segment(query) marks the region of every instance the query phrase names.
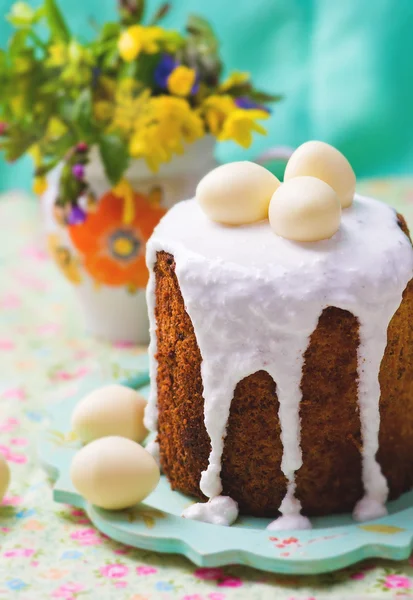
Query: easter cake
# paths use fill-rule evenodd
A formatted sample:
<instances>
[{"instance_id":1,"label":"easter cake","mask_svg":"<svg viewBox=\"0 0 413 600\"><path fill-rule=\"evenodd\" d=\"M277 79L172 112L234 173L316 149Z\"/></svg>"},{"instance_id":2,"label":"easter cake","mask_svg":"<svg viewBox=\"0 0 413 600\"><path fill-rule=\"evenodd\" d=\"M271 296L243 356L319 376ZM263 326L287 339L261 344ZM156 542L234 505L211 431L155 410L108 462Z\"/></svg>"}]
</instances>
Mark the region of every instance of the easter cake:
<instances>
[{"instance_id":1,"label":"easter cake","mask_svg":"<svg viewBox=\"0 0 413 600\"><path fill-rule=\"evenodd\" d=\"M147 260L151 275L147 294L151 326L151 395L145 412L145 426L157 434L162 468L173 488L202 500L188 508L183 516L228 525L241 513L276 518L269 527L273 529L310 528L309 516L352 511L358 521L384 516L387 502L413 486L413 250L405 220L386 204L355 194L355 176L346 158L334 148L320 142L310 142L297 149L288 163L283 184L261 166L246 162L223 165L200 181L195 199L179 203L161 220L147 246Z\"/></svg>"}]
</instances>

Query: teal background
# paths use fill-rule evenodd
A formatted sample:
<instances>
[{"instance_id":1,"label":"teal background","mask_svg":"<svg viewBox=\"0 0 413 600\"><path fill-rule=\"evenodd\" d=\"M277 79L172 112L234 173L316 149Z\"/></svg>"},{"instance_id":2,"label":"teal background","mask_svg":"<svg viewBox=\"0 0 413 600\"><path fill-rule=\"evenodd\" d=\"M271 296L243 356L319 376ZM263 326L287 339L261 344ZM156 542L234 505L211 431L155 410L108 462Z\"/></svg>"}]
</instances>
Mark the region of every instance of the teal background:
<instances>
[{"instance_id":1,"label":"teal background","mask_svg":"<svg viewBox=\"0 0 413 600\"><path fill-rule=\"evenodd\" d=\"M246 152L231 143L220 145L216 152L220 160L249 158L268 147L276 145L297 145L308 139L320 139L334 144L344 152L352 163L358 176L374 176L411 173L413 164L413 0L377 0L362 3L358 0L226 0L175 0L173 9L165 21L166 25L181 28L188 12L196 12L210 19L222 43L222 55L227 68L251 71L258 86L284 95L284 101L276 105L268 125L269 131L265 138L257 137L253 147ZM60 0L60 4L75 32L85 37L93 34L90 18L100 23L115 16L115 0ZM29 158L11 166L0 162L0 190L11 188L29 188L31 167ZM4 18L12 4L12 0L0 0L0 46L6 46L10 29ZM148 0L150 13L161 3L156 0Z\"/></svg>"}]
</instances>

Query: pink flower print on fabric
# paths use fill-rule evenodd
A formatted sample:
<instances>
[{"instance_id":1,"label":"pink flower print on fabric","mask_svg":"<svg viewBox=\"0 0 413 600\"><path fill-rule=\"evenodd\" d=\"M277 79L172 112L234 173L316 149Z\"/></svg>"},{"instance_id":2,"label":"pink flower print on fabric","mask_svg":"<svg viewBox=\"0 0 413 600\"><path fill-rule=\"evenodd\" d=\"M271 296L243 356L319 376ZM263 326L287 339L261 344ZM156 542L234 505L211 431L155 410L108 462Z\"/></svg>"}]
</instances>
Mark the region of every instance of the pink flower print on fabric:
<instances>
[{"instance_id":1,"label":"pink flower print on fabric","mask_svg":"<svg viewBox=\"0 0 413 600\"><path fill-rule=\"evenodd\" d=\"M71 539L75 540L81 545L86 546L90 546L102 544L102 540L97 534L95 530L91 528L81 528L71 534Z\"/></svg>"},{"instance_id":2,"label":"pink flower print on fabric","mask_svg":"<svg viewBox=\"0 0 413 600\"><path fill-rule=\"evenodd\" d=\"M3 391L0 395L3 399L8 399L10 400L15 399L21 401L25 400L26 396L25 390L21 387L17 387L15 388L10 388Z\"/></svg>"},{"instance_id":3,"label":"pink flower print on fabric","mask_svg":"<svg viewBox=\"0 0 413 600\"><path fill-rule=\"evenodd\" d=\"M123 588L127 587L128 583L125 581L121 580L114 582L114 586L117 588Z\"/></svg>"},{"instance_id":4,"label":"pink flower print on fabric","mask_svg":"<svg viewBox=\"0 0 413 600\"><path fill-rule=\"evenodd\" d=\"M3 553L4 558L11 558L30 557L35 553L35 549L23 548L18 548L10 550L9 550Z\"/></svg>"},{"instance_id":5,"label":"pink flower print on fabric","mask_svg":"<svg viewBox=\"0 0 413 600\"><path fill-rule=\"evenodd\" d=\"M0 351L11 351L15 349L15 345L13 341L8 339L0 339Z\"/></svg>"},{"instance_id":6,"label":"pink flower print on fabric","mask_svg":"<svg viewBox=\"0 0 413 600\"><path fill-rule=\"evenodd\" d=\"M197 568L194 573L195 577L203 580L212 581L216 580L225 579L225 574L221 568Z\"/></svg>"},{"instance_id":7,"label":"pink flower print on fabric","mask_svg":"<svg viewBox=\"0 0 413 600\"><path fill-rule=\"evenodd\" d=\"M16 278L23 286L27 288L35 291L42 292L46 291L48 286L44 281L25 272L23 273L19 273Z\"/></svg>"},{"instance_id":8,"label":"pink flower print on fabric","mask_svg":"<svg viewBox=\"0 0 413 600\"><path fill-rule=\"evenodd\" d=\"M21 304L21 300L20 300L19 296L13 293L10 293L6 294L0 298L0 308L3 309L10 309L19 308Z\"/></svg>"},{"instance_id":9,"label":"pink flower print on fabric","mask_svg":"<svg viewBox=\"0 0 413 600\"><path fill-rule=\"evenodd\" d=\"M15 496L7 495L3 498L2 504L4 505L13 506L17 506L23 502L23 498L19 496Z\"/></svg>"},{"instance_id":10,"label":"pink flower print on fabric","mask_svg":"<svg viewBox=\"0 0 413 600\"><path fill-rule=\"evenodd\" d=\"M141 576L150 575L157 573L157 569L153 567L149 566L139 566L141 567L137 567L136 570L137 575Z\"/></svg>"},{"instance_id":11,"label":"pink flower print on fabric","mask_svg":"<svg viewBox=\"0 0 413 600\"><path fill-rule=\"evenodd\" d=\"M365 573L361 572L357 573L355 573L351 575L350 574L350 579L355 580L361 580L365 578Z\"/></svg>"},{"instance_id":12,"label":"pink flower print on fabric","mask_svg":"<svg viewBox=\"0 0 413 600\"><path fill-rule=\"evenodd\" d=\"M101 574L105 577L112 578L122 578L128 575L129 570L127 566L120 564L109 564L104 566L99 569Z\"/></svg>"},{"instance_id":13,"label":"pink flower print on fabric","mask_svg":"<svg viewBox=\"0 0 413 600\"><path fill-rule=\"evenodd\" d=\"M54 334L58 333L61 329L60 325L59 325L55 323L47 323L43 325L42 325L37 328L37 333L38 333L42 335Z\"/></svg>"},{"instance_id":14,"label":"pink flower print on fabric","mask_svg":"<svg viewBox=\"0 0 413 600\"><path fill-rule=\"evenodd\" d=\"M22 447L27 445L28 444L28 440L24 438L11 438L10 440L10 444L20 446Z\"/></svg>"},{"instance_id":15,"label":"pink flower print on fabric","mask_svg":"<svg viewBox=\"0 0 413 600\"><path fill-rule=\"evenodd\" d=\"M234 588L241 587L243 584L240 578L236 577L225 577L223 580L218 583L219 588L220 587L229 587Z\"/></svg>"},{"instance_id":16,"label":"pink flower print on fabric","mask_svg":"<svg viewBox=\"0 0 413 600\"><path fill-rule=\"evenodd\" d=\"M66 583L53 592L52 595L53 598L57 598L65 600L76 600L77 594L83 590L84 586L80 584L72 583Z\"/></svg>"},{"instance_id":17,"label":"pink flower print on fabric","mask_svg":"<svg viewBox=\"0 0 413 600\"><path fill-rule=\"evenodd\" d=\"M19 420L13 417L9 417L2 422L0 424L0 432L9 432L14 430L19 424Z\"/></svg>"},{"instance_id":18,"label":"pink flower print on fabric","mask_svg":"<svg viewBox=\"0 0 413 600\"><path fill-rule=\"evenodd\" d=\"M90 372L90 369L86 367L82 367L71 373L66 371L58 371L52 375L52 379L56 381L68 381L76 379L83 377Z\"/></svg>"},{"instance_id":19,"label":"pink flower print on fabric","mask_svg":"<svg viewBox=\"0 0 413 600\"><path fill-rule=\"evenodd\" d=\"M26 247L22 250L22 254L24 257L31 258L36 261L42 262L47 260L48 256L46 252L40 248L39 247L30 245Z\"/></svg>"},{"instance_id":20,"label":"pink flower print on fabric","mask_svg":"<svg viewBox=\"0 0 413 600\"><path fill-rule=\"evenodd\" d=\"M411 580L407 577L400 575L389 575L385 577L384 586L390 589L409 589L413 586Z\"/></svg>"},{"instance_id":21,"label":"pink flower print on fabric","mask_svg":"<svg viewBox=\"0 0 413 600\"><path fill-rule=\"evenodd\" d=\"M27 457L21 453L17 453L13 452L10 448L4 445L0 445L0 453L4 456L7 461L12 462L18 464L23 464L27 462Z\"/></svg>"}]
</instances>

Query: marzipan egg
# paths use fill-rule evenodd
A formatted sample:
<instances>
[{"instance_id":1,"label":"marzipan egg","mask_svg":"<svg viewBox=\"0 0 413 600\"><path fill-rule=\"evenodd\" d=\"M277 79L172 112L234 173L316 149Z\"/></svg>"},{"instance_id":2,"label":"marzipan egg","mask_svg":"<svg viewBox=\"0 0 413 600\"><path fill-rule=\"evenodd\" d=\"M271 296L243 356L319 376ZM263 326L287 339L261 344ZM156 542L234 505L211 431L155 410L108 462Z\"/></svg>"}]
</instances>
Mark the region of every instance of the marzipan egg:
<instances>
[{"instance_id":1,"label":"marzipan egg","mask_svg":"<svg viewBox=\"0 0 413 600\"><path fill-rule=\"evenodd\" d=\"M271 227L275 233L287 239L302 242L314 242L332 237L339 230L341 215L341 206L336 193L330 186L320 179L305 176L292 179L284 183L277 189L272 198L269 209L269 218Z\"/></svg>"},{"instance_id":2,"label":"marzipan egg","mask_svg":"<svg viewBox=\"0 0 413 600\"><path fill-rule=\"evenodd\" d=\"M88 443L92 440L111 435L118 435L141 443L148 433L143 423L144 412L146 401L143 396L133 389L117 384L113 384L95 390L83 398L77 405L72 415L72 427L83 443Z\"/></svg>"},{"instance_id":3,"label":"marzipan egg","mask_svg":"<svg viewBox=\"0 0 413 600\"><path fill-rule=\"evenodd\" d=\"M155 460L143 447L129 439L115 436L111 436L98 439L85 446L75 455L70 468L70 474L73 485L80 494L91 503L99 507L110 510L118 510L132 506L146 498L155 488L159 482L160 472Z\"/></svg>"},{"instance_id":4,"label":"marzipan egg","mask_svg":"<svg viewBox=\"0 0 413 600\"><path fill-rule=\"evenodd\" d=\"M288 181L299 176L308 176L315 177L322 180L331 186L337 194L343 208L349 207L352 204L355 192L356 180L355 174L350 164L343 154L332 146L326 143L318 141L310 141L303 144L296 149L290 158L285 169L284 181Z\"/></svg>"},{"instance_id":5,"label":"marzipan egg","mask_svg":"<svg viewBox=\"0 0 413 600\"><path fill-rule=\"evenodd\" d=\"M2 454L0 454L0 503L6 493L10 482L10 471L9 466L6 460Z\"/></svg>"},{"instance_id":6,"label":"marzipan egg","mask_svg":"<svg viewBox=\"0 0 413 600\"><path fill-rule=\"evenodd\" d=\"M280 184L279 180L269 171L258 164L246 161L242 161L222 165L211 171L199 182L196 192L196 198L205 213L211 220L228 225L239 225L248 224L268 218L268 208L271 197Z\"/></svg>"}]
</instances>

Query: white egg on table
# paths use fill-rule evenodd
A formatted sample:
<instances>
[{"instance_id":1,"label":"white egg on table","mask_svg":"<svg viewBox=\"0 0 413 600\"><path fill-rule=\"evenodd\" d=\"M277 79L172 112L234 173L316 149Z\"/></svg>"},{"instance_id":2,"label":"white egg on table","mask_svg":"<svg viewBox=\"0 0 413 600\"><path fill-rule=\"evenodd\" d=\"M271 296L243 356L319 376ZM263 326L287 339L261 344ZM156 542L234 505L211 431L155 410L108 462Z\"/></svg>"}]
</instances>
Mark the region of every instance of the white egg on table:
<instances>
[{"instance_id":1,"label":"white egg on table","mask_svg":"<svg viewBox=\"0 0 413 600\"><path fill-rule=\"evenodd\" d=\"M10 481L10 469L8 464L6 460L2 454L0 454L0 502L4 497L7 491Z\"/></svg>"},{"instance_id":2,"label":"white egg on table","mask_svg":"<svg viewBox=\"0 0 413 600\"><path fill-rule=\"evenodd\" d=\"M301 242L311 242L318 241L332 237L339 229L341 217L341 206L337 194L328 184L317 178L304 176L291 179L280 186L273 195L269 209L269 216L270 224L274 232L284 238Z\"/></svg>"},{"instance_id":3,"label":"white egg on table","mask_svg":"<svg viewBox=\"0 0 413 600\"><path fill-rule=\"evenodd\" d=\"M196 198L204 212L211 220L228 225L239 225L248 224L268 218L268 208L271 197L281 182L269 171L260 165L247 161L242 161L222 165L211 171L199 182L196 192Z\"/></svg>"},{"instance_id":4,"label":"white egg on table","mask_svg":"<svg viewBox=\"0 0 413 600\"><path fill-rule=\"evenodd\" d=\"M70 475L73 485L80 494L91 503L101 508L112 510L118 510L130 507L143 500L154 490L160 480L160 472L155 460L143 447L129 439L116 436L111 436L98 439L79 450L73 459L70 469Z\"/></svg>"},{"instance_id":5,"label":"white egg on table","mask_svg":"<svg viewBox=\"0 0 413 600\"><path fill-rule=\"evenodd\" d=\"M72 428L76 433L83 443L88 443L96 439L110 435L118 435L141 443L148 433L144 426L143 421L146 399L135 390L125 386L114 384L96 389L84 397L77 405L72 415Z\"/></svg>"},{"instance_id":6,"label":"white egg on table","mask_svg":"<svg viewBox=\"0 0 413 600\"><path fill-rule=\"evenodd\" d=\"M297 148L291 156L286 167L284 177L285 182L300 176L311 176L322 180L332 187L338 195L342 208L348 208L352 203L354 198L356 183L356 176L349 162L343 154L331 145L320 141L308 141Z\"/></svg>"}]
</instances>

